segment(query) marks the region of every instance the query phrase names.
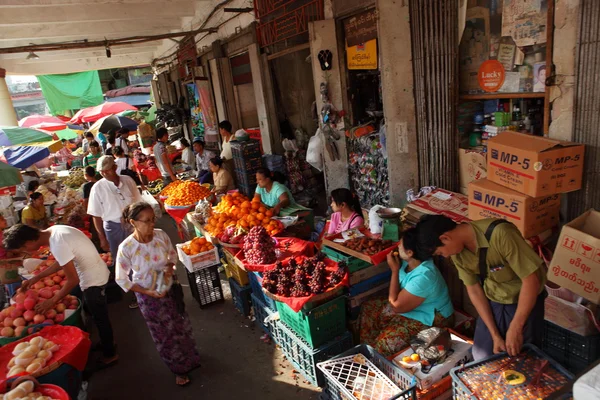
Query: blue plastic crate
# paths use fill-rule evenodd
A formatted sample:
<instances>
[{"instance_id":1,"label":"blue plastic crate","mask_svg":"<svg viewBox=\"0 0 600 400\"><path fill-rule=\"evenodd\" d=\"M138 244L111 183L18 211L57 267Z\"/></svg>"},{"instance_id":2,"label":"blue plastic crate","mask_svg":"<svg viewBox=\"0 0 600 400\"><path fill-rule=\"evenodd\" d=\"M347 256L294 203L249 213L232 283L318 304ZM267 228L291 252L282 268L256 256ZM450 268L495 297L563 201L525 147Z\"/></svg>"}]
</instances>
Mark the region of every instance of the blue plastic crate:
<instances>
[{"instance_id":1,"label":"blue plastic crate","mask_svg":"<svg viewBox=\"0 0 600 400\"><path fill-rule=\"evenodd\" d=\"M508 357L507 353L501 353L482 360L471 362L462 367L453 368L449 373L452 378L453 398L463 400L477 400L480 398L472 394L471 390L463 382L460 378L469 370L483 367L487 364L495 364L489 366L494 372L490 372L483 371L480 373L485 374L485 379L492 382L496 382L501 371L496 371L498 365L497 361L505 359ZM557 362L544 353L535 346L530 344L524 344L522 351L532 355L541 360L548 360L552 368L565 377L567 382L573 379L573 375ZM534 368L526 368L522 365L514 368L523 373L527 378L525 385L529 383L531 377L538 370ZM510 366L505 368L510 369Z\"/></svg>"},{"instance_id":2,"label":"blue plastic crate","mask_svg":"<svg viewBox=\"0 0 600 400\"><path fill-rule=\"evenodd\" d=\"M367 358L371 362L400 388L402 392L387 400L417 400L417 393L415 385L407 386L405 376L401 370L401 368L396 366L373 348L367 344L362 344L344 352L333 358L336 359L351 356L357 354L361 354ZM326 383L324 388L324 392L329 400L343 400L344 398L340 390L337 386L335 382L325 375Z\"/></svg>"},{"instance_id":3,"label":"blue plastic crate","mask_svg":"<svg viewBox=\"0 0 600 400\"><path fill-rule=\"evenodd\" d=\"M274 300L264 294L262 287L262 273L256 272L248 272L249 279L250 285L252 289L252 293L263 303L273 311L277 311L276 303Z\"/></svg>"},{"instance_id":4,"label":"blue plastic crate","mask_svg":"<svg viewBox=\"0 0 600 400\"><path fill-rule=\"evenodd\" d=\"M240 313L245 316L249 316L250 314L251 301L250 297L251 293L251 289L250 285L242 286L237 283L234 278L229 278L229 283L231 291L233 303Z\"/></svg>"},{"instance_id":5,"label":"blue plastic crate","mask_svg":"<svg viewBox=\"0 0 600 400\"><path fill-rule=\"evenodd\" d=\"M274 327L272 323L265 324L264 321L267 317L275 312L273 310L266 306L264 302L263 302L253 294L250 295L255 318L255 323L267 334L273 338L273 329Z\"/></svg>"},{"instance_id":6,"label":"blue plastic crate","mask_svg":"<svg viewBox=\"0 0 600 400\"><path fill-rule=\"evenodd\" d=\"M307 381L316 386L321 386L325 383L325 378L322 373L317 367L317 363L325 361L338 354L352 347L352 335L347 331L341 335L329 341L315 349L312 348L289 327L284 323L280 321L273 321L274 329L274 339L279 346L286 357L305 378Z\"/></svg>"},{"instance_id":7,"label":"blue plastic crate","mask_svg":"<svg viewBox=\"0 0 600 400\"><path fill-rule=\"evenodd\" d=\"M372 277L355 285L350 286L349 291L350 296L356 296L367 291L372 289L386 282L390 281L391 274L391 270L388 270Z\"/></svg>"}]
</instances>

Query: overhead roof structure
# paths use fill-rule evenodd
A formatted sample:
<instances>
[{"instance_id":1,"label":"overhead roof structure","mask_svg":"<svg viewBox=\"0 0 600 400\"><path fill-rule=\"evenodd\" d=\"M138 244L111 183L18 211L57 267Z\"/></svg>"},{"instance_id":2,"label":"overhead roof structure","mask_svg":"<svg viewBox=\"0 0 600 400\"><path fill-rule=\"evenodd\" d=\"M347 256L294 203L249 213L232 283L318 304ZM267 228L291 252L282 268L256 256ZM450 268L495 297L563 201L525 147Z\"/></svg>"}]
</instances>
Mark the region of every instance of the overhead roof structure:
<instances>
[{"instance_id":1,"label":"overhead roof structure","mask_svg":"<svg viewBox=\"0 0 600 400\"><path fill-rule=\"evenodd\" d=\"M58 43L83 44L98 41L166 34L184 31L198 25L217 2L213 0L192 1L188 0L0 0L0 68L4 68L10 74L34 75L77 72L81 71L144 65L148 65L156 56L157 49L165 48L165 42L154 41L132 44L110 46L111 57L107 58L107 50L103 47L72 49L59 49L50 51L34 52L40 59L27 59L28 51L5 54L2 49L32 45L41 45Z\"/></svg>"}]
</instances>

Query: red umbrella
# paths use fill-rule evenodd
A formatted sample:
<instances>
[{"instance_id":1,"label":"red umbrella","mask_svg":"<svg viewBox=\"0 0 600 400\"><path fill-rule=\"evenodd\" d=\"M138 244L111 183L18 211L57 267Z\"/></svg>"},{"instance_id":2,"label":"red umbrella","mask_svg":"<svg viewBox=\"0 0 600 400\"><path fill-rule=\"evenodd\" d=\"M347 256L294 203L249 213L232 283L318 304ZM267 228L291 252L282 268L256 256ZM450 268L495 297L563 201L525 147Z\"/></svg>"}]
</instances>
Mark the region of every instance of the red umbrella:
<instances>
[{"instance_id":1,"label":"red umbrella","mask_svg":"<svg viewBox=\"0 0 600 400\"><path fill-rule=\"evenodd\" d=\"M131 110L137 111L137 108L127 103L123 102L106 102L102 104L94 107L87 108L82 110L80 116L81 122L94 122L98 120L103 117L119 113L124 111ZM72 122L75 117L71 120Z\"/></svg>"},{"instance_id":2,"label":"red umbrella","mask_svg":"<svg viewBox=\"0 0 600 400\"><path fill-rule=\"evenodd\" d=\"M82 109L77 112L68 122L72 124L81 124L82 122L82 117L85 110L90 109L88 108L84 109Z\"/></svg>"},{"instance_id":3,"label":"red umbrella","mask_svg":"<svg viewBox=\"0 0 600 400\"><path fill-rule=\"evenodd\" d=\"M32 115L25 117L18 122L19 127L31 127L38 124L45 123L64 123L59 118L49 115Z\"/></svg>"},{"instance_id":4,"label":"red umbrella","mask_svg":"<svg viewBox=\"0 0 600 400\"><path fill-rule=\"evenodd\" d=\"M45 122L31 126L32 129L44 130L47 131L57 131L65 129L68 125L64 122L59 123L49 122Z\"/></svg>"}]
</instances>

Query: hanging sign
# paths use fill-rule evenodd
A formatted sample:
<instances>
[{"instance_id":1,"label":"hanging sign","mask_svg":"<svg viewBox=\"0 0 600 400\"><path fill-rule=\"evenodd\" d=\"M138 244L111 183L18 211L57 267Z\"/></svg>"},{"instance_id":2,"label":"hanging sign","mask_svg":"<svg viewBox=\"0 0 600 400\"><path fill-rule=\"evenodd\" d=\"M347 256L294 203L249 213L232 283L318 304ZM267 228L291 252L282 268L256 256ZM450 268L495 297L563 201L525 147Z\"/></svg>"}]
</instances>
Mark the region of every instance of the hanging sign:
<instances>
[{"instance_id":1,"label":"hanging sign","mask_svg":"<svg viewBox=\"0 0 600 400\"><path fill-rule=\"evenodd\" d=\"M377 38L377 9L372 9L352 17L344 21L344 27L347 45L348 46L355 46Z\"/></svg>"},{"instance_id":2,"label":"hanging sign","mask_svg":"<svg viewBox=\"0 0 600 400\"><path fill-rule=\"evenodd\" d=\"M373 39L363 44L347 47L346 51L347 53L347 64L349 70L372 70L378 68L377 45L377 40Z\"/></svg>"},{"instance_id":3,"label":"hanging sign","mask_svg":"<svg viewBox=\"0 0 600 400\"><path fill-rule=\"evenodd\" d=\"M489 60L482 63L478 71L478 79L479 87L483 90L487 92L497 92L502 86L504 82L505 78L505 70L503 66L499 61L495 60Z\"/></svg>"}]
</instances>

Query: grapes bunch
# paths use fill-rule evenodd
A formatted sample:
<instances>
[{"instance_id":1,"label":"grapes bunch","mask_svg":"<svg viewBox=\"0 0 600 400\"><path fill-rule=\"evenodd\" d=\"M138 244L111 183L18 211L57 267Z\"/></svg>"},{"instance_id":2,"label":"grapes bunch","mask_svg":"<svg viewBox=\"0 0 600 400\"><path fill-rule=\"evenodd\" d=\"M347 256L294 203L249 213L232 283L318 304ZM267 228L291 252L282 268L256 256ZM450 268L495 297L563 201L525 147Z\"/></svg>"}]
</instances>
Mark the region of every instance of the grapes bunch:
<instances>
[{"instance_id":1,"label":"grapes bunch","mask_svg":"<svg viewBox=\"0 0 600 400\"><path fill-rule=\"evenodd\" d=\"M257 227L253 227L245 238L243 248L245 257L248 262L252 264L271 264L276 262L275 244L263 226L258 226Z\"/></svg>"}]
</instances>

